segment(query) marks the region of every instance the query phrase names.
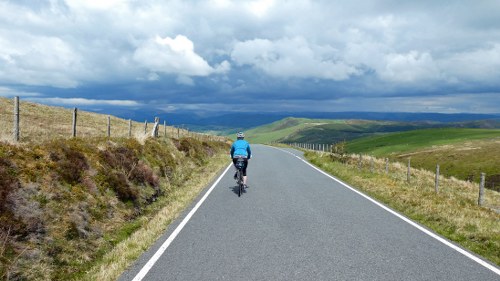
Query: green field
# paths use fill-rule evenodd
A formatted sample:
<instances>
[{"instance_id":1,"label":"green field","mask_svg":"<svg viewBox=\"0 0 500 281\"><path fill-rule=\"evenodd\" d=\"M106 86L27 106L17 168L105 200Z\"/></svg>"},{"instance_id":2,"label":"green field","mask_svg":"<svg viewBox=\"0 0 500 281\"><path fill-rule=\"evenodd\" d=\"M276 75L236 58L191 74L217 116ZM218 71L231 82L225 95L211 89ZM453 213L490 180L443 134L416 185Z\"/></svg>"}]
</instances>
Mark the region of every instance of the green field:
<instances>
[{"instance_id":1,"label":"green field","mask_svg":"<svg viewBox=\"0 0 500 281\"><path fill-rule=\"evenodd\" d=\"M304 143L331 144L343 141L349 141L370 136L375 136L383 138L389 133L404 132L427 129L449 128L442 131L430 131L425 134L431 134L431 139L433 140L440 136L445 140L450 136L458 141L461 139L471 139L482 138L482 135L487 135L491 134L491 129L498 128L499 130L500 122L493 120L483 120L459 123L416 122L377 121L373 120L342 120L295 118L289 117L266 125L261 126L245 131L248 140L252 143L270 143L274 142L291 143ZM414 138L417 146L419 145L426 146L427 135L422 136L423 139L418 139L419 132L413 137L411 133L408 135L402 135L401 138ZM464 128L487 128L482 132L478 131L470 132L460 130ZM365 146L371 148L371 140L368 140L368 145L364 144L360 144L360 150ZM395 143L402 143L399 139L389 140ZM457 131L450 131L450 128L455 128ZM234 133L228 136L233 138ZM409 150L413 149L410 144Z\"/></svg>"},{"instance_id":2,"label":"green field","mask_svg":"<svg viewBox=\"0 0 500 281\"><path fill-rule=\"evenodd\" d=\"M348 152L357 153L364 153L376 156L386 156L436 146L449 145L461 143L468 141L490 139L500 138L500 130L484 129L471 129L449 128L441 128L437 129L427 129L396 133L379 135L357 139L349 142L347 146Z\"/></svg>"},{"instance_id":3,"label":"green field","mask_svg":"<svg viewBox=\"0 0 500 281\"><path fill-rule=\"evenodd\" d=\"M246 131L247 140L251 143L270 143L274 142L289 143L303 143L332 144L347 140L347 152L366 154L378 157L386 157L393 161L406 162L409 157L413 167L434 171L439 163L442 175L453 176L459 179L479 182L481 172L486 174L486 181L487 187L496 190L500 189L500 129L484 129L468 128L466 126L492 128L497 127L496 123L490 120L486 120L462 123L403 122L360 120L335 120L292 118L288 118Z\"/></svg>"},{"instance_id":4,"label":"green field","mask_svg":"<svg viewBox=\"0 0 500 281\"><path fill-rule=\"evenodd\" d=\"M429 129L373 136L354 140L347 143L347 152L372 155L378 157L386 157L394 161L406 162L409 157L413 167L422 168L432 171L436 170L436 165L440 165L441 174L448 176L453 176L459 179L479 182L481 172L486 174L486 186L491 189L500 190L500 129L468 129L444 128L442 129Z\"/></svg>"},{"instance_id":5,"label":"green field","mask_svg":"<svg viewBox=\"0 0 500 281\"><path fill-rule=\"evenodd\" d=\"M253 143L269 143L273 142L304 143L320 143L329 144L344 140L349 140L375 134L381 132L390 132L405 131L429 126L429 124L425 124L385 121L357 120L339 120L317 119L295 118L288 118L252 129L245 132L248 140Z\"/></svg>"}]
</instances>

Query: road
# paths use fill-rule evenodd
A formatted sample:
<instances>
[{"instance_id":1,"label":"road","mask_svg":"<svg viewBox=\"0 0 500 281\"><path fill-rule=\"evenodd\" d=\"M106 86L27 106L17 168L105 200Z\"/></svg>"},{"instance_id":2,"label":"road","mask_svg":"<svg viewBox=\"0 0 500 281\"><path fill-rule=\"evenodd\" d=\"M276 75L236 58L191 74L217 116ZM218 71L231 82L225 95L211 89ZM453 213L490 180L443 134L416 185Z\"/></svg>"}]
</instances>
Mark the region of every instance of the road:
<instances>
[{"instance_id":1,"label":"road","mask_svg":"<svg viewBox=\"0 0 500 281\"><path fill-rule=\"evenodd\" d=\"M173 224L161 239L126 272L121 276L120 280L170 280L496 280L500 280L498 267L479 263L445 244L394 214L315 169L300 159L301 152L291 149L280 149L258 145L253 145L253 157L248 167L249 189L240 199L234 191L233 168L224 174L199 207L185 211L190 221L181 219ZM163 243L164 252L157 252ZM170 237L166 250L164 241ZM156 253L158 258L150 258ZM150 266L143 267L149 261Z\"/></svg>"}]
</instances>

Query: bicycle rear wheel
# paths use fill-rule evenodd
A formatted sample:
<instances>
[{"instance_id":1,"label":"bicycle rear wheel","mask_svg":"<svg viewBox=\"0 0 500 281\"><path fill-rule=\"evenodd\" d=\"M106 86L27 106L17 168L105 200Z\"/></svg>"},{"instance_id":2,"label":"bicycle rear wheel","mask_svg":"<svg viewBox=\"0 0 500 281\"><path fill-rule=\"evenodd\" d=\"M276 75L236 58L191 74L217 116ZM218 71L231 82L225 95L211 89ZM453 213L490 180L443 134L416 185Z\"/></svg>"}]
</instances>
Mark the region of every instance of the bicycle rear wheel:
<instances>
[{"instance_id":1,"label":"bicycle rear wheel","mask_svg":"<svg viewBox=\"0 0 500 281\"><path fill-rule=\"evenodd\" d=\"M243 191L244 186L243 183L242 171L240 170L238 170L238 197L240 197Z\"/></svg>"}]
</instances>

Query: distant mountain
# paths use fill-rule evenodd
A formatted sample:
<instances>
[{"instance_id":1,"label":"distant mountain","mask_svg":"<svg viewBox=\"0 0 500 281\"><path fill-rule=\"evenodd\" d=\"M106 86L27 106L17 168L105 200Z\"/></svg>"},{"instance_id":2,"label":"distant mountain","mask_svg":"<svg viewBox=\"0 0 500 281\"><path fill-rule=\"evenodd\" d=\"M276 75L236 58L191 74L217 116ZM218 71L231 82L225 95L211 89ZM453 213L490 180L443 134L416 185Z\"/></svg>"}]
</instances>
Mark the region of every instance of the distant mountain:
<instances>
[{"instance_id":1,"label":"distant mountain","mask_svg":"<svg viewBox=\"0 0 500 281\"><path fill-rule=\"evenodd\" d=\"M169 115L169 124L178 125L183 125L193 130L208 131L231 132L239 130L245 130L274 122L288 117L316 119L333 119L348 120L352 119L367 120L408 122L453 123L483 120L492 120L493 127L500 122L500 114L471 114L467 113L457 114L427 113L394 113L372 112L294 112L266 113L253 113L243 112L241 113L230 113L215 115L200 116L192 114L180 114L174 113ZM481 121L478 126L484 125Z\"/></svg>"}]
</instances>

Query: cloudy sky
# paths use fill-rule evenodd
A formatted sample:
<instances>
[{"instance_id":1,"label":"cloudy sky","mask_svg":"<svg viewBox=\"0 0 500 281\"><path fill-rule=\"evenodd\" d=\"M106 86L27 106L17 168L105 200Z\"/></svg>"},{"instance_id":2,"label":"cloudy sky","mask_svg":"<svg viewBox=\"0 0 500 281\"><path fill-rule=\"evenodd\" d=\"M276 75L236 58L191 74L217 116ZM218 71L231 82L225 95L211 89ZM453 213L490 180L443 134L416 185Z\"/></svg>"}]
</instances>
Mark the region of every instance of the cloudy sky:
<instances>
[{"instance_id":1,"label":"cloudy sky","mask_svg":"<svg viewBox=\"0 0 500 281\"><path fill-rule=\"evenodd\" d=\"M282 0L233 1L227 0L197 1L125 0L0 0L0 96L19 96L23 99L48 104L82 108L90 110L130 112L146 108L165 113L243 111L371 111L500 113L500 0L459 1L341 0L332 1Z\"/></svg>"}]
</instances>

